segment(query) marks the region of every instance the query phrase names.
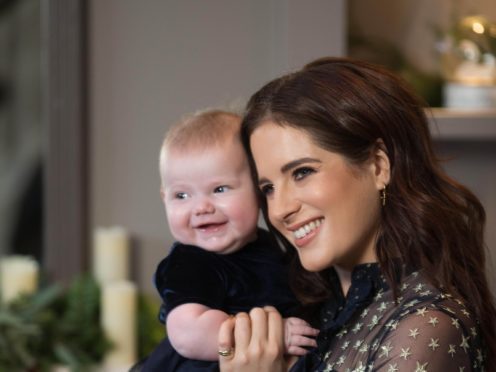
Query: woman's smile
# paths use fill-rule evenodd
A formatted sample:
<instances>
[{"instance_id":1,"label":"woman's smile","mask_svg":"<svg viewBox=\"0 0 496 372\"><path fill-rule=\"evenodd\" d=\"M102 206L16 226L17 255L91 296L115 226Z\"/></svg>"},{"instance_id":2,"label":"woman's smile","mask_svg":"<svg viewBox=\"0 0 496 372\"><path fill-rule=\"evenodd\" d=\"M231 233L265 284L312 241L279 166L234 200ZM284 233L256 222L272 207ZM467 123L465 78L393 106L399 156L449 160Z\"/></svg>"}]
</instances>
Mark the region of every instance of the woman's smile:
<instances>
[{"instance_id":1,"label":"woman's smile","mask_svg":"<svg viewBox=\"0 0 496 372\"><path fill-rule=\"evenodd\" d=\"M317 234L320 229L321 224L324 218L319 218L305 223L299 227L292 227L287 229L292 231L295 245L301 247L305 245L312 240L315 235Z\"/></svg>"}]
</instances>

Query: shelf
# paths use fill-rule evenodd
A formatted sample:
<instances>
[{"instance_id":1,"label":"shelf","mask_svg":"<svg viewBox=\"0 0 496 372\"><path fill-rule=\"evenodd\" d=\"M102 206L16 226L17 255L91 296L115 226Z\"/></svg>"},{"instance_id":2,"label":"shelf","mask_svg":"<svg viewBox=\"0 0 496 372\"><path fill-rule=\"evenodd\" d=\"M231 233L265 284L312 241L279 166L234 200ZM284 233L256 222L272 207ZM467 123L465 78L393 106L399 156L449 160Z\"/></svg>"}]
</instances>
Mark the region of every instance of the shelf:
<instances>
[{"instance_id":1,"label":"shelf","mask_svg":"<svg viewBox=\"0 0 496 372\"><path fill-rule=\"evenodd\" d=\"M433 108L427 111L427 114L430 119L430 125L433 138L437 140L448 141L496 141L496 109L474 110L460 110L441 108Z\"/></svg>"}]
</instances>

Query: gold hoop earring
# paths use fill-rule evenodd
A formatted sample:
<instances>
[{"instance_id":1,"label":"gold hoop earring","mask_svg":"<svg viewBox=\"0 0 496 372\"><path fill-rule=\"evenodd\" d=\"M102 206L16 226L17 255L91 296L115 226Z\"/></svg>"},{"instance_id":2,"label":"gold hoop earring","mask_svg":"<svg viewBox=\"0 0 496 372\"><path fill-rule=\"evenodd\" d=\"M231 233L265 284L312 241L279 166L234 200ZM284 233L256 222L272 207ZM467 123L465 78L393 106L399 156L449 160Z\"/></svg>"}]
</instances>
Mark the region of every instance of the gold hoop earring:
<instances>
[{"instance_id":1,"label":"gold hoop earring","mask_svg":"<svg viewBox=\"0 0 496 372\"><path fill-rule=\"evenodd\" d=\"M385 184L383 188L380 192L380 197L382 204L383 208L386 204L386 199L387 195L386 190L386 186Z\"/></svg>"}]
</instances>

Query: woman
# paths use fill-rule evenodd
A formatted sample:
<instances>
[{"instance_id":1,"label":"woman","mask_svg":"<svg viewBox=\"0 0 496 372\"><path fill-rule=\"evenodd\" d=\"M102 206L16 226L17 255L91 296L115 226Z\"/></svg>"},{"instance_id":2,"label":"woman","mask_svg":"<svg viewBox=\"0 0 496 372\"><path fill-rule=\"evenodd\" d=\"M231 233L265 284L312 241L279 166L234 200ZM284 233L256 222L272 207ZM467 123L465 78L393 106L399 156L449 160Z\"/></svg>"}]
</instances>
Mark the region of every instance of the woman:
<instances>
[{"instance_id":1,"label":"woman","mask_svg":"<svg viewBox=\"0 0 496 372\"><path fill-rule=\"evenodd\" d=\"M478 199L468 190L447 176L436 160L425 114L421 104L398 78L381 68L362 62L336 58L324 58L311 63L301 70L272 81L256 93L249 101L243 124L245 145L251 157L269 225L291 252L295 252L291 277L294 290L305 304L319 307L317 348L297 361L284 361L281 356L283 332L279 313L271 308L257 309L225 322L219 334L222 371L280 371L292 367L292 371L448 371L489 370L496 367L496 312L485 277L483 231L486 214Z\"/></svg>"}]
</instances>

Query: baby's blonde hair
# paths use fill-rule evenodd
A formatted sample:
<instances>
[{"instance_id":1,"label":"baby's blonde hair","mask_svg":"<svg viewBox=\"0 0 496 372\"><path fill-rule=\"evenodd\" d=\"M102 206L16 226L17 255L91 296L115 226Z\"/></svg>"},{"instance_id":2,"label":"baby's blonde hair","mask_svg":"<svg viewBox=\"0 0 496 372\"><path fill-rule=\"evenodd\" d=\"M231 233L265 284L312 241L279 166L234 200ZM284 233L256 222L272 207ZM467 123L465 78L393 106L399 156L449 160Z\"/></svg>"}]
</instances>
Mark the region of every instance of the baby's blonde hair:
<instances>
[{"instance_id":1,"label":"baby's blonde hair","mask_svg":"<svg viewBox=\"0 0 496 372\"><path fill-rule=\"evenodd\" d=\"M166 156L173 150L183 151L196 150L203 150L210 147L217 146L230 139L240 140L240 130L241 118L238 114L231 112L222 110L214 109L194 113L186 116L168 130L162 143L159 160L160 173L162 174Z\"/></svg>"}]
</instances>

